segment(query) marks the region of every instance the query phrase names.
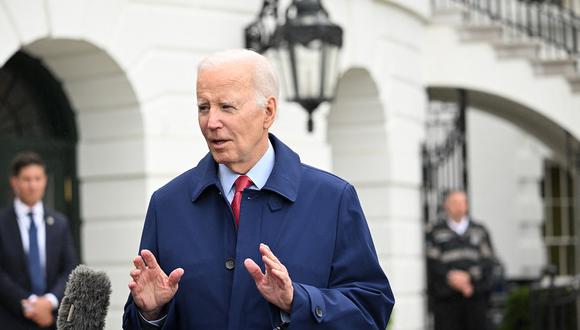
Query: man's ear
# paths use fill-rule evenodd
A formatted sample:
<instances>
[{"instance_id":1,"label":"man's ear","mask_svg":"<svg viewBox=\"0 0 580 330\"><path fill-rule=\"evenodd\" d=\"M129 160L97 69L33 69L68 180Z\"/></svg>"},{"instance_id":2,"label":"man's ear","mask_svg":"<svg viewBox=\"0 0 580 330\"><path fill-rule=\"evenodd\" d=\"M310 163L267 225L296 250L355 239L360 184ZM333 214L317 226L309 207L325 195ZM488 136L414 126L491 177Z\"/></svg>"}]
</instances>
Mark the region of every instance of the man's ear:
<instances>
[{"instance_id":1,"label":"man's ear","mask_svg":"<svg viewBox=\"0 0 580 330\"><path fill-rule=\"evenodd\" d=\"M264 128L268 129L272 126L275 120L277 112L277 98L273 96L269 96L266 102L265 111L264 109L266 116L264 122Z\"/></svg>"},{"instance_id":2,"label":"man's ear","mask_svg":"<svg viewBox=\"0 0 580 330\"><path fill-rule=\"evenodd\" d=\"M10 185L15 195L18 196L17 185L17 178L15 176L11 176L9 181L10 183Z\"/></svg>"}]
</instances>

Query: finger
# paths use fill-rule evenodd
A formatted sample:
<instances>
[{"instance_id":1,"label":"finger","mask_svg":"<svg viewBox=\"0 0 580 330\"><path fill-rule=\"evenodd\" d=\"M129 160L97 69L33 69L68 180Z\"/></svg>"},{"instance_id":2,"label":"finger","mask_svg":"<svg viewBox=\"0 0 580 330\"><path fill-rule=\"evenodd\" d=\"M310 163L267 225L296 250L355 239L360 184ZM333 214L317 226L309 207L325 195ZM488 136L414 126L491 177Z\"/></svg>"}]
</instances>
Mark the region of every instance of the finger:
<instances>
[{"instance_id":1,"label":"finger","mask_svg":"<svg viewBox=\"0 0 580 330\"><path fill-rule=\"evenodd\" d=\"M268 273L273 269L279 269L281 268L279 263L277 263L268 257L267 256L263 256L262 259L266 268L266 273Z\"/></svg>"},{"instance_id":2,"label":"finger","mask_svg":"<svg viewBox=\"0 0 580 330\"><path fill-rule=\"evenodd\" d=\"M178 284L180 280L184 273L184 269L180 268L177 268L170 273L168 280L170 285L174 287Z\"/></svg>"},{"instance_id":3,"label":"finger","mask_svg":"<svg viewBox=\"0 0 580 330\"><path fill-rule=\"evenodd\" d=\"M137 256L133 259L133 263L136 269L145 270L146 268L145 262L141 256Z\"/></svg>"},{"instance_id":4,"label":"finger","mask_svg":"<svg viewBox=\"0 0 580 330\"><path fill-rule=\"evenodd\" d=\"M271 250L267 244L261 243L259 249L262 255L272 259L274 261L279 263L279 261L278 259Z\"/></svg>"},{"instance_id":5,"label":"finger","mask_svg":"<svg viewBox=\"0 0 580 330\"><path fill-rule=\"evenodd\" d=\"M136 280L139 276L141 274L141 270L139 269L133 269L132 271L131 269L130 275L132 278Z\"/></svg>"},{"instance_id":6,"label":"finger","mask_svg":"<svg viewBox=\"0 0 580 330\"><path fill-rule=\"evenodd\" d=\"M143 258L148 268L153 269L155 269L159 267L159 266L155 257L153 254L153 253L146 249L145 249L141 251L141 255Z\"/></svg>"},{"instance_id":7,"label":"finger","mask_svg":"<svg viewBox=\"0 0 580 330\"><path fill-rule=\"evenodd\" d=\"M280 286L284 287L288 285L286 284L289 284L290 280L288 273L284 271L276 269L273 269L271 273L272 276L279 282Z\"/></svg>"},{"instance_id":8,"label":"finger","mask_svg":"<svg viewBox=\"0 0 580 330\"><path fill-rule=\"evenodd\" d=\"M132 295L137 294L142 291L143 291L143 286L141 286L136 282L134 281L130 281L132 282L129 282L128 286L130 290Z\"/></svg>"},{"instance_id":9,"label":"finger","mask_svg":"<svg viewBox=\"0 0 580 330\"><path fill-rule=\"evenodd\" d=\"M279 260L273 253L268 246L262 243L260 246L260 251L262 254L262 259L266 267L266 275L268 275L271 269L281 269L285 268L281 263Z\"/></svg>"},{"instance_id":10,"label":"finger","mask_svg":"<svg viewBox=\"0 0 580 330\"><path fill-rule=\"evenodd\" d=\"M247 270L256 283L258 283L262 281L265 275L262 272L260 268L252 259L248 258L244 260L244 265Z\"/></svg>"}]
</instances>

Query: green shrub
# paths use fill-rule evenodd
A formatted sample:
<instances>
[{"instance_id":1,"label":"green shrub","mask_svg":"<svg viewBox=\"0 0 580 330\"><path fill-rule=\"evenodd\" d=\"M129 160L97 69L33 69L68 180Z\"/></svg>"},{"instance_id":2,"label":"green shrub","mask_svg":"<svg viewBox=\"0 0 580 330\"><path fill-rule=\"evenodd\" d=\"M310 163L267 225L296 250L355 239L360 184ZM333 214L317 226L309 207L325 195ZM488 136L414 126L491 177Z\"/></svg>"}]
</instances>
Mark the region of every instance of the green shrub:
<instances>
[{"instance_id":1,"label":"green shrub","mask_svg":"<svg viewBox=\"0 0 580 330\"><path fill-rule=\"evenodd\" d=\"M507 296L506 307L504 318L499 330L529 330L531 326L530 319L530 307L529 286L523 286L514 290Z\"/></svg>"}]
</instances>

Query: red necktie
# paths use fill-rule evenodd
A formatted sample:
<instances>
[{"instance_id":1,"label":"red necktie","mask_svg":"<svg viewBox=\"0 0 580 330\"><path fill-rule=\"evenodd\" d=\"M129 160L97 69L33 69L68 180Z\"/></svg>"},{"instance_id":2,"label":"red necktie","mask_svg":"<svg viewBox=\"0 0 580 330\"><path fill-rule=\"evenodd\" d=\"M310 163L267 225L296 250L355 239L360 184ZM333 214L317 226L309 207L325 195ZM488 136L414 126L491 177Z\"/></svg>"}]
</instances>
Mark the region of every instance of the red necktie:
<instances>
[{"instance_id":1,"label":"red necktie","mask_svg":"<svg viewBox=\"0 0 580 330\"><path fill-rule=\"evenodd\" d=\"M249 187L253 184L250 178L245 175L241 175L236 179L235 184L235 192L233 200L231 205L233 213L235 218L236 224L239 228L239 221L242 193L245 189Z\"/></svg>"}]
</instances>

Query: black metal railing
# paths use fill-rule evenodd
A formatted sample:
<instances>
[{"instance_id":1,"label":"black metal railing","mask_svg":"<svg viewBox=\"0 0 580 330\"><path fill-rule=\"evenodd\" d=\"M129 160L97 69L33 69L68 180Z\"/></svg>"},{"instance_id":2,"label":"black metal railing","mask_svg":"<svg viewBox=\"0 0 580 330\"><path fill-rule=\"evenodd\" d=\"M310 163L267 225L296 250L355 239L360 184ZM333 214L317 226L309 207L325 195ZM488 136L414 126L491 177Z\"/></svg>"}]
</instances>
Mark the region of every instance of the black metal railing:
<instances>
[{"instance_id":1,"label":"black metal railing","mask_svg":"<svg viewBox=\"0 0 580 330\"><path fill-rule=\"evenodd\" d=\"M422 162L423 180L422 191L424 222L432 223L444 216L442 207L445 196L450 190L461 190L468 192L466 125L467 91L457 89L455 101L441 101L430 98L428 111L426 140L422 147Z\"/></svg>"},{"instance_id":2,"label":"black metal railing","mask_svg":"<svg viewBox=\"0 0 580 330\"><path fill-rule=\"evenodd\" d=\"M580 277L576 276L567 285L555 286L555 278L556 274L555 267L552 267L548 286L541 287L540 283L531 287L529 299L530 305L530 321L532 330L580 330Z\"/></svg>"},{"instance_id":3,"label":"black metal railing","mask_svg":"<svg viewBox=\"0 0 580 330\"><path fill-rule=\"evenodd\" d=\"M553 53L561 52L568 55L578 55L580 51L579 47L580 19L577 13L580 8L562 6L562 2L530 0L432 0L433 9L448 8L462 8L469 11L468 20L474 23L493 23L502 26L504 36L510 39L535 40L540 41L543 45L548 46L548 50Z\"/></svg>"}]
</instances>

